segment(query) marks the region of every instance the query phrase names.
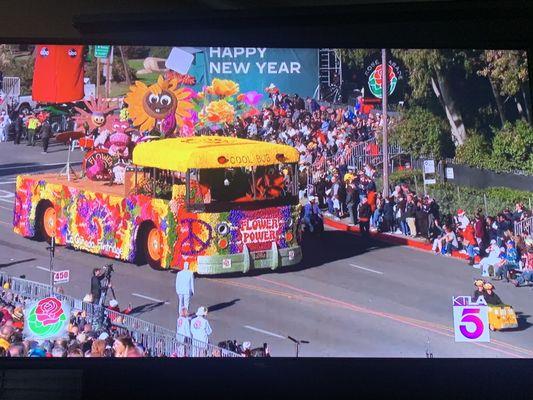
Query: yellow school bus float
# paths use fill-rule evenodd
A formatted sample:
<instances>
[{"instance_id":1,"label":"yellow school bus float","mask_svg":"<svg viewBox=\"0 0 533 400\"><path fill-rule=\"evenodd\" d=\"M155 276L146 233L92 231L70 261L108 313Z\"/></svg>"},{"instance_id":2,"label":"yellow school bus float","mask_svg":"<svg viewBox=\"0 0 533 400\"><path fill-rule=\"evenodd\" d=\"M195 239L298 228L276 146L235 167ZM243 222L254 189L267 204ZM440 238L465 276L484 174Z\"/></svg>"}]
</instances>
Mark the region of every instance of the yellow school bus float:
<instances>
[{"instance_id":1,"label":"yellow school bus float","mask_svg":"<svg viewBox=\"0 0 533 400\"><path fill-rule=\"evenodd\" d=\"M274 269L299 263L302 258L299 221L300 208L297 193L297 164L299 157L297 150L289 146L228 137L192 137L165 139L138 144L133 151L133 165L126 171L124 185L117 185L80 178L69 181L65 178L54 174L39 174L18 176L13 224L15 233L48 241L54 236L56 244L131 262L147 262L154 268L181 268L188 261L190 269L201 274L215 274L263 268Z\"/></svg>"}]
</instances>

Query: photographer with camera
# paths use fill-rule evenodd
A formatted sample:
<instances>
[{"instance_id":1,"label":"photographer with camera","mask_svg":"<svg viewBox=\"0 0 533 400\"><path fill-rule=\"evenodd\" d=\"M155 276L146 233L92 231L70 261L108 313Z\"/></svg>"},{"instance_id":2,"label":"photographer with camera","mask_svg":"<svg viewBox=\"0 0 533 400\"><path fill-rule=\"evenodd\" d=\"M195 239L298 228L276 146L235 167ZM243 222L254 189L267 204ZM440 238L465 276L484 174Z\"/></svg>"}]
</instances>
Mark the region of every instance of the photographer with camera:
<instances>
[{"instance_id":1,"label":"photographer with camera","mask_svg":"<svg viewBox=\"0 0 533 400\"><path fill-rule=\"evenodd\" d=\"M114 270L112 264L106 264L102 269L96 268L93 269L93 275L91 278L91 291L92 303L100 305L100 306L104 304L108 289L111 289L114 298L116 298L114 291L111 284L111 275Z\"/></svg>"},{"instance_id":2,"label":"photographer with camera","mask_svg":"<svg viewBox=\"0 0 533 400\"><path fill-rule=\"evenodd\" d=\"M102 293L102 281L105 277L103 269L97 268L93 268L93 275L91 278L91 287L90 291L92 299L91 302L94 304L99 304Z\"/></svg>"}]
</instances>

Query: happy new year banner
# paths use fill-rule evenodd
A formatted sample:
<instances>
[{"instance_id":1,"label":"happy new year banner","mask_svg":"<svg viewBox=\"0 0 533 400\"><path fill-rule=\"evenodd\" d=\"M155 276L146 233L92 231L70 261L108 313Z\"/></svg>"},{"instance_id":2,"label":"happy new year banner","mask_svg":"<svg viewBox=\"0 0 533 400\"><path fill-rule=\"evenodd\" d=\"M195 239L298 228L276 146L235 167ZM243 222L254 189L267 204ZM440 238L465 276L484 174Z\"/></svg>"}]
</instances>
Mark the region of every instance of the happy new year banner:
<instances>
[{"instance_id":1,"label":"happy new year banner","mask_svg":"<svg viewBox=\"0 0 533 400\"><path fill-rule=\"evenodd\" d=\"M213 78L229 79L237 82L240 86L240 92L254 91L261 92L272 83L279 88L282 93L297 94L302 97L313 95L318 84L318 49L296 49L228 47L208 47L195 54L195 59L189 73L197 78L197 90L209 84Z\"/></svg>"}]
</instances>

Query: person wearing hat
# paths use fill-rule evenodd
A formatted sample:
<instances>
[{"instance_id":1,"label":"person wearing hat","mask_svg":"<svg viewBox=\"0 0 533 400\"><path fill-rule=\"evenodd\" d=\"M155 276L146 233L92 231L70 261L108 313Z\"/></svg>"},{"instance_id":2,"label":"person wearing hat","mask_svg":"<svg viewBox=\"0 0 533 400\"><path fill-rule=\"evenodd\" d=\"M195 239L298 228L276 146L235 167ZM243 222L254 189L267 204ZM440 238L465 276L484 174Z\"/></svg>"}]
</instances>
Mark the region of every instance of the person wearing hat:
<instances>
[{"instance_id":1,"label":"person wearing hat","mask_svg":"<svg viewBox=\"0 0 533 400\"><path fill-rule=\"evenodd\" d=\"M461 209L457 209L457 216L455 217L455 221L458 231L459 235L461 236L463 230L469 225L470 221L468 217L466 215L465 211Z\"/></svg>"},{"instance_id":2,"label":"person wearing hat","mask_svg":"<svg viewBox=\"0 0 533 400\"><path fill-rule=\"evenodd\" d=\"M494 279L502 280L505 276L507 282L510 282L510 271L518 268L519 258L517 250L515 246L515 242L511 240L506 242L507 248L504 256L502 260L498 263Z\"/></svg>"},{"instance_id":3,"label":"person wearing hat","mask_svg":"<svg viewBox=\"0 0 533 400\"><path fill-rule=\"evenodd\" d=\"M23 311L22 307L17 307L14 309L13 316L13 326L18 329L23 329L24 325L24 318Z\"/></svg>"},{"instance_id":4,"label":"person wearing hat","mask_svg":"<svg viewBox=\"0 0 533 400\"><path fill-rule=\"evenodd\" d=\"M191 322L191 331L192 339L194 340L193 345L200 349L204 349L208 346L202 345L208 343L209 337L212 333L212 330L208 320L206 318L208 311L207 307L202 306L197 309L196 316ZM197 357L201 355L200 353L196 353Z\"/></svg>"},{"instance_id":5,"label":"person wearing hat","mask_svg":"<svg viewBox=\"0 0 533 400\"><path fill-rule=\"evenodd\" d=\"M497 294L494 291L495 288L493 284L489 282L487 282L483 284L484 293L483 295L485 300L488 305L497 306L502 305L504 304Z\"/></svg>"},{"instance_id":6,"label":"person wearing hat","mask_svg":"<svg viewBox=\"0 0 533 400\"><path fill-rule=\"evenodd\" d=\"M482 277L489 277L489 267L497 265L500 261L500 256L501 252L499 247L497 245L496 240L492 239L490 243L486 250L488 253L487 257L484 257L479 263L472 266L477 269L482 269Z\"/></svg>"},{"instance_id":7,"label":"person wearing hat","mask_svg":"<svg viewBox=\"0 0 533 400\"><path fill-rule=\"evenodd\" d=\"M194 295L194 273L189 270L189 263L184 261L183 269L176 274L176 279L175 286L176 292L178 299L178 310L185 308L188 310L191 297Z\"/></svg>"},{"instance_id":8,"label":"person wearing hat","mask_svg":"<svg viewBox=\"0 0 533 400\"><path fill-rule=\"evenodd\" d=\"M516 279L511 282L517 287L521 286L527 282L533 282L533 247L529 247L522 272Z\"/></svg>"},{"instance_id":9,"label":"person wearing hat","mask_svg":"<svg viewBox=\"0 0 533 400\"><path fill-rule=\"evenodd\" d=\"M474 281L474 283L475 289L472 298L475 303L479 297L484 295L484 289L483 287L485 283L485 281L480 279L478 279Z\"/></svg>"}]
</instances>

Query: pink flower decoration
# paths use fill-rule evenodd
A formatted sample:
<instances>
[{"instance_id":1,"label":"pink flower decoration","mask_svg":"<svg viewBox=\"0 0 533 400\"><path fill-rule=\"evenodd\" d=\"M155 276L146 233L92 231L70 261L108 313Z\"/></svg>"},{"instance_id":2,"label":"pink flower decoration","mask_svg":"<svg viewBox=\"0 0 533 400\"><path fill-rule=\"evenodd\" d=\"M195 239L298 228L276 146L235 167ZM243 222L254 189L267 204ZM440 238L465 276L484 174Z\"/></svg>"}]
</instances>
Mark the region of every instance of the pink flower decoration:
<instances>
[{"instance_id":1,"label":"pink flower decoration","mask_svg":"<svg viewBox=\"0 0 533 400\"><path fill-rule=\"evenodd\" d=\"M183 86L182 91L188 93L188 97L187 97L183 100L186 100L193 99L197 97L197 94L192 88L184 87Z\"/></svg>"},{"instance_id":2,"label":"pink flower decoration","mask_svg":"<svg viewBox=\"0 0 533 400\"><path fill-rule=\"evenodd\" d=\"M246 104L250 106L256 106L263 97L263 95L255 91L250 91L243 94L242 101Z\"/></svg>"},{"instance_id":3,"label":"pink flower decoration","mask_svg":"<svg viewBox=\"0 0 533 400\"><path fill-rule=\"evenodd\" d=\"M175 130L176 126L176 122L174 113L170 113L162 122L161 127L164 134L170 134Z\"/></svg>"}]
</instances>

